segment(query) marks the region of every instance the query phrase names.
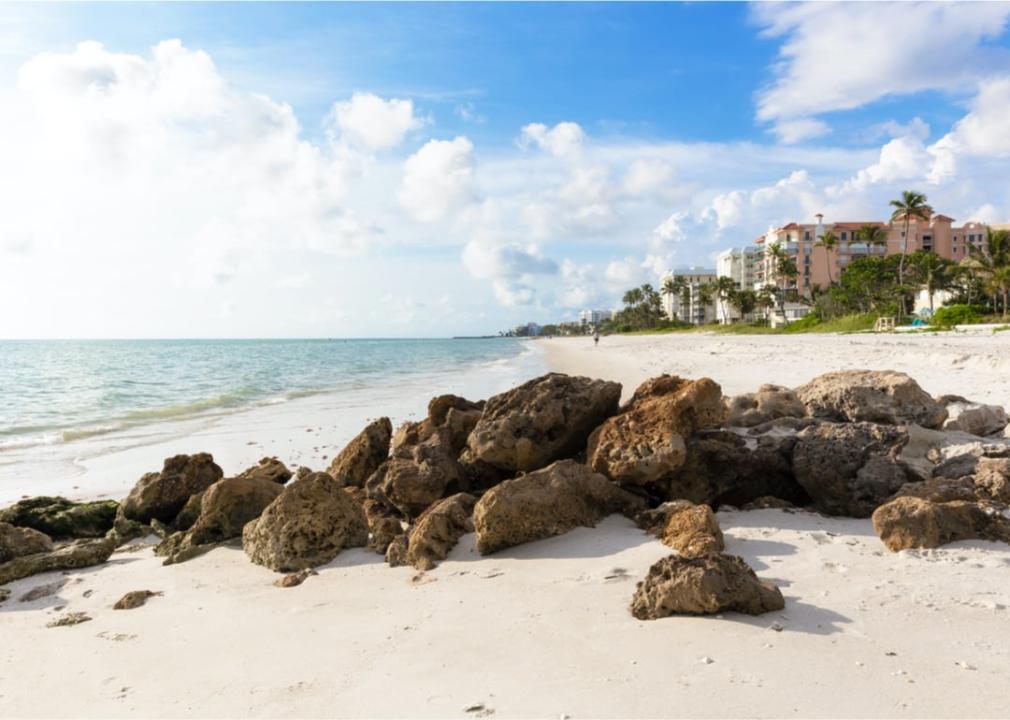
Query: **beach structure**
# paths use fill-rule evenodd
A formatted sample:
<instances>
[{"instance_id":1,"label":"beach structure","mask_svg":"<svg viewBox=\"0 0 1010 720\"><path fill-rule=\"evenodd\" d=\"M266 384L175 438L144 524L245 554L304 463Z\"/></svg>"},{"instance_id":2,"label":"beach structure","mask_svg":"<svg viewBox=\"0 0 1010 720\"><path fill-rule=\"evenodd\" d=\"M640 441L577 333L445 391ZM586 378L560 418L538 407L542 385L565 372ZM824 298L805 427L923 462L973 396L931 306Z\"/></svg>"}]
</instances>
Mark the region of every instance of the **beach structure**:
<instances>
[{"instance_id":1,"label":"beach structure","mask_svg":"<svg viewBox=\"0 0 1010 720\"><path fill-rule=\"evenodd\" d=\"M738 290L748 290L753 289L755 282L755 271L762 261L762 250L756 246L746 246L739 248L729 248L718 255L716 262L716 277L728 277L735 282ZM742 318L739 312L733 304L721 297L716 297L715 301L717 318L720 323L730 323L738 321ZM746 319L753 320L749 315Z\"/></svg>"},{"instance_id":2,"label":"beach structure","mask_svg":"<svg viewBox=\"0 0 1010 720\"><path fill-rule=\"evenodd\" d=\"M717 280L716 270L692 266L687 268L667 271L661 278L660 287L665 289L669 282L681 288L675 292L663 292L663 303L664 311L668 319L700 325L713 321L716 317L715 293L708 286Z\"/></svg>"},{"instance_id":3,"label":"beach structure","mask_svg":"<svg viewBox=\"0 0 1010 720\"><path fill-rule=\"evenodd\" d=\"M793 222L769 230L754 242L763 253L754 270L754 289L772 285L806 298L811 297L815 287L825 288L837 280L852 261L860 257L894 255L903 252L929 251L950 260L961 261L973 251L981 248L985 240L986 224L974 221L955 227L953 218L933 213L928 221L910 218L906 245L904 222L864 221L840 221L826 224L818 213L815 223L803 224ZM778 272L776 259L767 250L777 244L795 264L798 273L795 278L785 277ZM867 243L860 231L865 227L877 227L883 230L882 243ZM835 247L826 247L822 240L828 232L836 238Z\"/></svg>"}]
</instances>

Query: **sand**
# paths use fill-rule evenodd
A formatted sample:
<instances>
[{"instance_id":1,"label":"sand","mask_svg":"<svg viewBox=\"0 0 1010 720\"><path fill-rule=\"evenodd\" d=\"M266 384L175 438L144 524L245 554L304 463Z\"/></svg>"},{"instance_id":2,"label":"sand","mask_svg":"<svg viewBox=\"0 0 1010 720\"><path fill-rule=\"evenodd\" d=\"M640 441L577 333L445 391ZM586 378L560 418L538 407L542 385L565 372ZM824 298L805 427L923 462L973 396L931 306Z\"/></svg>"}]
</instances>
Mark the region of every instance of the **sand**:
<instances>
[{"instance_id":1,"label":"sand","mask_svg":"<svg viewBox=\"0 0 1010 720\"><path fill-rule=\"evenodd\" d=\"M1006 717L1010 664L1010 546L977 541L956 543L934 551L887 552L866 520L826 518L808 512L718 512L729 552L741 555L762 577L780 585L786 609L755 618L735 615L636 622L627 610L637 579L670 550L616 515L590 528L480 558L468 534L439 568L421 575L409 568L389 568L366 549L348 550L296 588L274 587L278 575L249 562L239 547L222 547L187 563L163 568L148 548L116 553L109 564L81 571L36 576L8 585L14 594L0 606L0 716L289 717L534 717ZM770 381L795 384L831 367L889 367L911 370L931 392L955 392L987 400L1010 397L1000 355L1007 352L1007 339L857 338L746 338L672 336L663 338L604 338L598 350L582 339L545 343L552 367L620 379L630 386L659 370L711 375L733 393ZM111 606L128 590L163 591L135 610L114 611ZM29 589L66 578L56 595L22 603L17 599ZM86 612L93 620L73 627L46 628L46 623L67 612Z\"/></svg>"}]
</instances>

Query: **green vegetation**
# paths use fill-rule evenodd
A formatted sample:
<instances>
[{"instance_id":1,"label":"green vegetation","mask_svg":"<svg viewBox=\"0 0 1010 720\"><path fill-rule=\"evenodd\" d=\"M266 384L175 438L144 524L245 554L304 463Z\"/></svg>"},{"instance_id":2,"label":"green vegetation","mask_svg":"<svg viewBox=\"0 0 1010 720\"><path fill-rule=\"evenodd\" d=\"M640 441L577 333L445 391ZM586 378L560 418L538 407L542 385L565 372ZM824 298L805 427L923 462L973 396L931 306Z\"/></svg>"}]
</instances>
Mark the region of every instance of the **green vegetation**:
<instances>
[{"instance_id":1,"label":"green vegetation","mask_svg":"<svg viewBox=\"0 0 1010 720\"><path fill-rule=\"evenodd\" d=\"M977 305L955 304L938 309L932 318L931 324L936 327L948 329L956 325L980 323L985 319L985 308Z\"/></svg>"}]
</instances>

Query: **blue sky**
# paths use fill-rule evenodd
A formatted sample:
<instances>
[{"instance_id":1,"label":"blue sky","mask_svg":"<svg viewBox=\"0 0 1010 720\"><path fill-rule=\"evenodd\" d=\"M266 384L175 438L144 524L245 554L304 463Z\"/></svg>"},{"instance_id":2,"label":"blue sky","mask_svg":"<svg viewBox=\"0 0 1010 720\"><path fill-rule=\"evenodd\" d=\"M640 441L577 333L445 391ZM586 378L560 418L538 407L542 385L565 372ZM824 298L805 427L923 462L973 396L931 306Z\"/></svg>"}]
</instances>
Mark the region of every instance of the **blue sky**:
<instances>
[{"instance_id":1,"label":"blue sky","mask_svg":"<svg viewBox=\"0 0 1010 720\"><path fill-rule=\"evenodd\" d=\"M1002 166L1010 149L1010 55L1007 4L491 4L128 4L0 5L0 150L9 161L0 172L0 188L11 201L0 226L0 301L27 305L23 315L0 317L0 336L132 336L437 335L490 332L527 319L562 320L586 306L611 307L627 285L657 278L666 267L711 262L719 249L750 242L770 225L824 213L831 219L884 217L888 199L909 186L927 193L939 209L961 220L1007 221L1010 207Z\"/></svg>"}]
</instances>

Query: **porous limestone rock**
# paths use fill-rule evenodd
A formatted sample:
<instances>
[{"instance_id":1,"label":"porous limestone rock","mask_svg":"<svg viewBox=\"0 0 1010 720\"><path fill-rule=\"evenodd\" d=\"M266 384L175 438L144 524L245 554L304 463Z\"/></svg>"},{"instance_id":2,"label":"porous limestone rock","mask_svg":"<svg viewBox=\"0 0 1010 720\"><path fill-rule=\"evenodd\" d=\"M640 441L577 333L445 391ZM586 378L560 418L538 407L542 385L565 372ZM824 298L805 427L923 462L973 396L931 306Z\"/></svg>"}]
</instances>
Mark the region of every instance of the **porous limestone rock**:
<instances>
[{"instance_id":1,"label":"porous limestone rock","mask_svg":"<svg viewBox=\"0 0 1010 720\"><path fill-rule=\"evenodd\" d=\"M112 553L116 545L113 539L103 538L101 539L82 539L73 541L51 550L14 558L0 565L0 585L39 573L80 568L104 563Z\"/></svg>"},{"instance_id":2,"label":"porous limestone rock","mask_svg":"<svg viewBox=\"0 0 1010 720\"><path fill-rule=\"evenodd\" d=\"M243 530L243 548L252 561L276 571L287 572L309 568L330 562L344 548L365 546L368 539L368 526L364 510L331 476L321 472L312 474L286 486L257 519L250 521Z\"/></svg>"},{"instance_id":3,"label":"porous limestone rock","mask_svg":"<svg viewBox=\"0 0 1010 720\"><path fill-rule=\"evenodd\" d=\"M988 540L1010 542L1010 520L1003 516L998 508L977 502L954 500L947 502L935 502L918 497L901 496L877 508L872 515L873 526L886 546L893 551L914 548L935 548L951 542L975 538Z\"/></svg>"},{"instance_id":4,"label":"porous limestone rock","mask_svg":"<svg viewBox=\"0 0 1010 720\"><path fill-rule=\"evenodd\" d=\"M944 406L948 415L941 428L946 431L961 431L977 436L997 435L1010 425L1010 420L1005 409L1000 406L973 402L959 396L948 396L937 398L938 403Z\"/></svg>"},{"instance_id":5,"label":"porous limestone rock","mask_svg":"<svg viewBox=\"0 0 1010 720\"><path fill-rule=\"evenodd\" d=\"M807 414L813 417L840 422L870 422L895 425L911 423L934 429L941 426L947 415L945 408L930 396L908 375L895 371L845 370L825 374L796 389L796 394L806 407Z\"/></svg>"},{"instance_id":6,"label":"porous limestone rock","mask_svg":"<svg viewBox=\"0 0 1010 720\"><path fill-rule=\"evenodd\" d=\"M477 535L476 546L479 554L487 554L509 547L562 534L578 526L592 527L601 519L615 512L634 514L644 509L644 501L612 484L607 478L572 460L562 460L540 470L501 483L486 492L475 505L474 522Z\"/></svg>"},{"instance_id":7,"label":"porous limestone rock","mask_svg":"<svg viewBox=\"0 0 1010 720\"><path fill-rule=\"evenodd\" d=\"M120 511L123 517L146 524L155 519L166 524L173 522L191 496L201 492L223 477L222 469L214 463L212 455L204 452L191 455L179 455L165 459L161 472L147 473L141 478L121 504Z\"/></svg>"},{"instance_id":8,"label":"porous limestone rock","mask_svg":"<svg viewBox=\"0 0 1010 720\"><path fill-rule=\"evenodd\" d=\"M421 515L409 532L405 559L407 563L422 571L433 569L439 561L444 560L462 536L474 530L472 516L476 498L468 493L457 493L434 504Z\"/></svg>"},{"instance_id":9,"label":"porous limestone rock","mask_svg":"<svg viewBox=\"0 0 1010 720\"><path fill-rule=\"evenodd\" d=\"M685 439L700 430L719 426L725 415L720 386L708 378L692 381L665 374L642 383L621 412L605 421L590 438L587 456L592 469L623 485L645 486L663 482L683 463L686 455Z\"/></svg>"},{"instance_id":10,"label":"porous limestone rock","mask_svg":"<svg viewBox=\"0 0 1010 720\"><path fill-rule=\"evenodd\" d=\"M902 429L889 425L861 422L857 423L824 423L808 428L797 435L793 453L793 468L796 479L809 495L817 509L827 514L856 517L869 517L875 509L893 495L910 479L898 457L908 437Z\"/></svg>"},{"instance_id":11,"label":"porous limestone rock","mask_svg":"<svg viewBox=\"0 0 1010 720\"><path fill-rule=\"evenodd\" d=\"M119 504L112 500L77 503L62 497L40 496L22 500L7 508L0 510L0 521L21 527L31 528L45 534L54 539L97 538L103 537L113 526Z\"/></svg>"},{"instance_id":12,"label":"porous limestone rock","mask_svg":"<svg viewBox=\"0 0 1010 720\"><path fill-rule=\"evenodd\" d=\"M362 487L368 479L388 457L392 432L392 425L389 417L381 417L371 422L341 450L331 463L328 472L332 478L350 486Z\"/></svg>"},{"instance_id":13,"label":"porous limestone rock","mask_svg":"<svg viewBox=\"0 0 1010 720\"><path fill-rule=\"evenodd\" d=\"M680 500L664 503L655 509L642 512L636 520L641 527L657 537L666 545L678 551L682 557L695 557L712 552L721 552L725 548L723 536L711 507L704 504L697 505L688 501Z\"/></svg>"},{"instance_id":14,"label":"porous limestone rock","mask_svg":"<svg viewBox=\"0 0 1010 720\"><path fill-rule=\"evenodd\" d=\"M683 499L696 503L706 503L718 507L725 504L739 507L761 496L775 496L797 505L809 503L809 496L795 478L792 467L792 452L797 439L791 435L771 435L752 437L744 437L729 431L711 431L697 434L687 441L685 462L674 474L669 481L666 495L670 500Z\"/></svg>"},{"instance_id":15,"label":"porous limestone rock","mask_svg":"<svg viewBox=\"0 0 1010 720\"><path fill-rule=\"evenodd\" d=\"M283 491L285 486L272 479L259 475L241 475L231 478L223 479L215 483L204 492L199 516L188 532L192 544L214 543L241 536L246 524L260 515Z\"/></svg>"},{"instance_id":16,"label":"porous limestone rock","mask_svg":"<svg viewBox=\"0 0 1010 720\"><path fill-rule=\"evenodd\" d=\"M44 533L29 527L18 527L7 522L0 522L0 563L4 563L15 558L50 551L53 547L52 539Z\"/></svg>"},{"instance_id":17,"label":"porous limestone rock","mask_svg":"<svg viewBox=\"0 0 1010 720\"><path fill-rule=\"evenodd\" d=\"M281 485L285 484L292 478L293 474L286 466L286 465L275 457L264 457L255 465L250 467L235 477L251 479L263 479L271 481Z\"/></svg>"},{"instance_id":18,"label":"porous limestone rock","mask_svg":"<svg viewBox=\"0 0 1010 720\"><path fill-rule=\"evenodd\" d=\"M571 457L583 450L590 433L617 410L622 387L617 383L552 373L532 380L487 400L481 416L467 440L470 460L479 460L503 470L528 472L542 468L556 460Z\"/></svg>"},{"instance_id":19,"label":"porous limestone rock","mask_svg":"<svg viewBox=\"0 0 1010 720\"><path fill-rule=\"evenodd\" d=\"M655 619L678 614L714 614L731 611L755 615L784 608L784 600L778 588L771 584L760 580L742 558L732 555L712 553L693 558L670 555L652 565L645 579L638 583L631 605L631 613L639 620Z\"/></svg>"},{"instance_id":20,"label":"porous limestone rock","mask_svg":"<svg viewBox=\"0 0 1010 720\"><path fill-rule=\"evenodd\" d=\"M137 591L132 591L128 592L117 601L113 606L113 610L124 610L135 609L146 604L147 600L151 597L161 596L163 593L159 591L141 590Z\"/></svg>"},{"instance_id":21,"label":"porous limestone rock","mask_svg":"<svg viewBox=\"0 0 1010 720\"><path fill-rule=\"evenodd\" d=\"M806 408L794 391L786 387L770 384L764 384L756 392L734 396L726 401L728 414L724 424L733 427L752 427L783 418L803 418L806 414Z\"/></svg>"},{"instance_id":22,"label":"porous limestone rock","mask_svg":"<svg viewBox=\"0 0 1010 720\"><path fill-rule=\"evenodd\" d=\"M404 444L397 447L392 457L380 466L365 485L369 497L382 501L398 510L409 518L416 518L428 507L449 492L459 491L465 481L465 476L462 468L455 458L447 434L439 431L417 444Z\"/></svg>"}]
</instances>

